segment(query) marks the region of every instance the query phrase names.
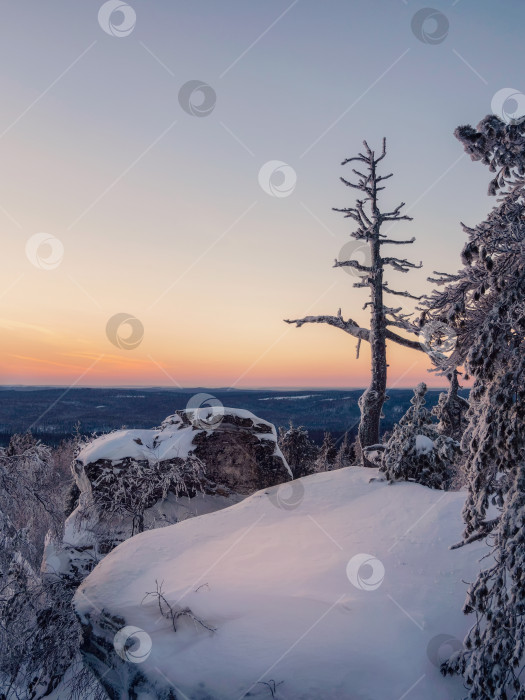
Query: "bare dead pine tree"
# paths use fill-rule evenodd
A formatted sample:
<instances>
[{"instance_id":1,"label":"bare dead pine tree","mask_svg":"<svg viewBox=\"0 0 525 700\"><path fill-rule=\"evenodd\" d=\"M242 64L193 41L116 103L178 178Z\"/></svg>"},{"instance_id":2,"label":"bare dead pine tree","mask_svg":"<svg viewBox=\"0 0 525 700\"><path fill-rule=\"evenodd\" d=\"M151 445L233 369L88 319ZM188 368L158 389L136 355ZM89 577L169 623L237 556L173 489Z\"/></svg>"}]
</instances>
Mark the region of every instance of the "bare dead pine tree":
<instances>
[{"instance_id":1,"label":"bare dead pine tree","mask_svg":"<svg viewBox=\"0 0 525 700\"><path fill-rule=\"evenodd\" d=\"M422 263L417 264L396 257L382 256L382 245L404 245L413 243L415 238L400 241L389 238L381 230L384 223L413 219L401 213L404 202L388 213L379 210L378 193L385 188L379 184L393 175L378 175L378 165L386 155L386 139L383 139L382 153L377 157L364 140L364 152L343 161L343 166L356 161L364 164L364 173L356 169L351 169L358 179L357 185L342 177L341 181L347 186L364 193L364 198L356 200L355 206L342 209L334 209L357 222L359 228L350 234L354 239L368 243L370 254L370 265L365 265L355 260L335 261L334 267L351 267L362 276L361 281L354 283L354 288L370 288L370 300L366 302L363 308L370 307L370 328L364 328L351 319L344 320L340 308L336 316L309 316L299 319L284 321L299 327L307 323L324 323L338 328L358 339L357 354L358 359L361 340L371 344L371 382L359 400L361 415L357 442L359 457L365 466L374 466L363 452L363 448L380 442L380 424L383 404L386 399L387 367L386 341L390 340L404 347L424 352L420 342L399 335L393 328L417 334L421 328L410 320L411 314L402 313L402 307L395 308L384 305L384 293L418 300L422 299L405 291L398 291L390 288L384 278L385 266L391 266L395 271L405 273L414 268L422 268Z\"/></svg>"}]
</instances>

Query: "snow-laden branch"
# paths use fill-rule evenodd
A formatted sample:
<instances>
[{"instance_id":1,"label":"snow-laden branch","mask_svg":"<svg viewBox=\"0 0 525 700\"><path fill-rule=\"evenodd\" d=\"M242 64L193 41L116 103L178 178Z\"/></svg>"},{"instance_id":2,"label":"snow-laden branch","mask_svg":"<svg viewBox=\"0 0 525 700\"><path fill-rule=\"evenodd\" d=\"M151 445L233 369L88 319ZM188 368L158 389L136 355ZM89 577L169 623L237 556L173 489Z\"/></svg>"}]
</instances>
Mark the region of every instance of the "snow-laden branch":
<instances>
[{"instance_id":1,"label":"snow-laden branch","mask_svg":"<svg viewBox=\"0 0 525 700\"><path fill-rule=\"evenodd\" d=\"M335 259L333 267L352 267L352 268L362 272L372 272L372 268L368 266L361 265L360 263L355 260L339 261Z\"/></svg>"},{"instance_id":2,"label":"snow-laden branch","mask_svg":"<svg viewBox=\"0 0 525 700\"><path fill-rule=\"evenodd\" d=\"M307 316L301 319L285 319L284 322L295 325L299 328L305 324L312 323L321 323L333 326L342 330L356 338L370 342L370 330L359 326L353 319L344 320L339 310L338 316L319 315L321 316ZM405 338L387 329L386 328L385 333L386 339L408 348L424 352L424 350L419 342Z\"/></svg>"},{"instance_id":3,"label":"snow-laden branch","mask_svg":"<svg viewBox=\"0 0 525 700\"><path fill-rule=\"evenodd\" d=\"M408 292L406 291L398 291L391 289L385 282L382 286L383 290L388 293L393 295L402 296L413 299L417 301L421 300L424 296L418 296L412 295Z\"/></svg>"},{"instance_id":4,"label":"snow-laden branch","mask_svg":"<svg viewBox=\"0 0 525 700\"><path fill-rule=\"evenodd\" d=\"M382 260L383 264L389 265L397 271L406 273L411 269L420 269L422 266L422 261L418 264L412 263L405 259L401 259L394 257L383 257Z\"/></svg>"},{"instance_id":5,"label":"snow-laden branch","mask_svg":"<svg viewBox=\"0 0 525 700\"><path fill-rule=\"evenodd\" d=\"M410 238L412 239L406 240L400 240L402 241L391 239L383 238L379 240L380 244L387 244L404 245L411 244L415 242L415 237Z\"/></svg>"},{"instance_id":6,"label":"snow-laden branch","mask_svg":"<svg viewBox=\"0 0 525 700\"><path fill-rule=\"evenodd\" d=\"M401 209L405 206L405 202L401 202L395 209L389 212L382 213L380 217L382 221L393 221L406 220L411 221L414 219L407 215L400 214Z\"/></svg>"}]
</instances>

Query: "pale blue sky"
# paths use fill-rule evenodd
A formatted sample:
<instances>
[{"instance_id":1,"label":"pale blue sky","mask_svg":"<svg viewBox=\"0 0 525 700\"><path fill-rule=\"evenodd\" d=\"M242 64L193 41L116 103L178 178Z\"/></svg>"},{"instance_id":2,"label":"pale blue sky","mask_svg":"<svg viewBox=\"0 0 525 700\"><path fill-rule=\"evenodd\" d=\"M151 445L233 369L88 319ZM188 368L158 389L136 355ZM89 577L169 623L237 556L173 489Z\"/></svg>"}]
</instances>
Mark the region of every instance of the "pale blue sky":
<instances>
[{"instance_id":1,"label":"pale blue sky","mask_svg":"<svg viewBox=\"0 0 525 700\"><path fill-rule=\"evenodd\" d=\"M377 147L385 134L390 150L384 168L395 172L386 195L387 204L405 200L415 221L399 228L401 237L418 237L408 256L424 263L424 270L391 278L392 285L421 292L432 269L456 270L464 239L458 220L475 225L493 203L486 197L488 170L464 157L452 133L457 124L476 123L489 112L493 95L504 86L523 90L525 3L464 0L432 3L449 20L449 35L438 45L424 44L411 33L411 18L426 4L409 0L321 0L276 1L132 0L137 22L130 35L119 39L103 32L96 18L102 1L2 1L0 76L0 207L2 292L0 317L46 328L58 339L43 349L35 342L34 354L49 357L62 343L72 352L103 352L105 320L114 313L127 310L142 319L151 345L140 348L172 372L203 354L194 372L187 370L184 381L206 383L203 367L224 386L255 363L242 382L282 384L295 356L305 361L305 339L311 346L311 372L319 374L325 361L341 370L334 382L344 382L345 339L323 333L329 329L303 329L280 339L283 317L337 311L362 319L363 294L351 288L352 279L330 266L348 236L350 224L330 209L351 204L353 193L339 184L340 161L358 150L364 137ZM24 255L25 240L37 231L47 231L64 242L64 263L51 273L33 269ZM294 194L282 199L266 196L256 179L261 165L271 159L288 162L298 174ZM178 104L179 87L194 78L210 84L218 95L215 110L205 118L190 117ZM10 333L2 381L33 380L29 365L14 374L7 369L16 354L28 356L28 335ZM208 362L202 344L212 339L219 357L228 352L232 362ZM148 375L147 383L165 383L167 377ZM276 344L263 361L257 358L276 340Z\"/></svg>"}]
</instances>

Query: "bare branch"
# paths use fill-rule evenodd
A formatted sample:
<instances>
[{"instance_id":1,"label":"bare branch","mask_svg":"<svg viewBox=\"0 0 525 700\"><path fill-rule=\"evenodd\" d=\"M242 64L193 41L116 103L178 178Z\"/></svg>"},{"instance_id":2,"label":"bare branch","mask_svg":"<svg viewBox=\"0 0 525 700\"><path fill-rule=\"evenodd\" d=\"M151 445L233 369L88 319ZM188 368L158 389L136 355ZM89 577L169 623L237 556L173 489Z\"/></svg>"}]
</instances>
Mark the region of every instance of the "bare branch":
<instances>
[{"instance_id":1,"label":"bare branch","mask_svg":"<svg viewBox=\"0 0 525 700\"><path fill-rule=\"evenodd\" d=\"M405 202L401 202L394 210L390 212L386 212L381 215L382 220L398 220L403 219L412 220L412 218L405 215L400 215L401 209L405 206Z\"/></svg>"},{"instance_id":2,"label":"bare branch","mask_svg":"<svg viewBox=\"0 0 525 700\"><path fill-rule=\"evenodd\" d=\"M376 164L380 162L386 155L386 139L384 136L382 144L382 153L375 161Z\"/></svg>"},{"instance_id":3,"label":"bare branch","mask_svg":"<svg viewBox=\"0 0 525 700\"><path fill-rule=\"evenodd\" d=\"M369 330L361 327L354 321L349 318L346 322L340 314L336 316L320 315L322 316L307 316L301 319L297 319L291 320L285 319L285 322L289 324L295 324L298 328L307 323L324 323L338 328L355 337L369 342Z\"/></svg>"},{"instance_id":4,"label":"bare branch","mask_svg":"<svg viewBox=\"0 0 525 700\"><path fill-rule=\"evenodd\" d=\"M419 341L414 341L403 337L391 331L387 327L385 335L387 339L392 341L400 345L405 347L423 352L425 352Z\"/></svg>"},{"instance_id":5,"label":"bare branch","mask_svg":"<svg viewBox=\"0 0 525 700\"><path fill-rule=\"evenodd\" d=\"M419 296L411 295L409 292L405 291L397 291L390 288L388 286L385 282L382 286L384 291L390 294L396 295L398 296L402 296L413 299L417 301L420 301L423 297L423 295Z\"/></svg>"},{"instance_id":6,"label":"bare branch","mask_svg":"<svg viewBox=\"0 0 525 700\"><path fill-rule=\"evenodd\" d=\"M380 244L389 244L402 245L411 244L415 242L415 237L412 237L412 238L408 240L404 240L400 241L392 239L383 239L379 240Z\"/></svg>"},{"instance_id":7,"label":"bare branch","mask_svg":"<svg viewBox=\"0 0 525 700\"><path fill-rule=\"evenodd\" d=\"M383 257L382 260L383 264L387 264L393 267L397 271L403 272L405 273L409 271L409 269L420 269L422 266L422 262L417 264L412 263L405 259L400 259L393 257Z\"/></svg>"},{"instance_id":8,"label":"bare branch","mask_svg":"<svg viewBox=\"0 0 525 700\"><path fill-rule=\"evenodd\" d=\"M359 185L354 184L342 177L340 177L340 179L344 184L348 186L356 189L363 190L363 188L362 186L358 184Z\"/></svg>"},{"instance_id":9,"label":"bare branch","mask_svg":"<svg viewBox=\"0 0 525 700\"><path fill-rule=\"evenodd\" d=\"M372 268L362 265L355 260L339 261L335 259L333 267L350 267L362 272L371 272Z\"/></svg>"},{"instance_id":10,"label":"bare branch","mask_svg":"<svg viewBox=\"0 0 525 700\"><path fill-rule=\"evenodd\" d=\"M351 162L355 161L359 161L367 163L369 162L367 158L362 154L358 154L358 156L349 158L342 161L341 165L345 165Z\"/></svg>"},{"instance_id":11,"label":"bare branch","mask_svg":"<svg viewBox=\"0 0 525 700\"><path fill-rule=\"evenodd\" d=\"M370 342L370 333L369 329L360 327L356 322L349 318L346 322L340 315L335 316L309 316L299 319L290 320L284 319L287 324L294 324L298 327L308 323L324 323L341 329L347 333L359 339ZM405 347L425 352L419 342L407 339L387 329L385 333L387 339Z\"/></svg>"}]
</instances>

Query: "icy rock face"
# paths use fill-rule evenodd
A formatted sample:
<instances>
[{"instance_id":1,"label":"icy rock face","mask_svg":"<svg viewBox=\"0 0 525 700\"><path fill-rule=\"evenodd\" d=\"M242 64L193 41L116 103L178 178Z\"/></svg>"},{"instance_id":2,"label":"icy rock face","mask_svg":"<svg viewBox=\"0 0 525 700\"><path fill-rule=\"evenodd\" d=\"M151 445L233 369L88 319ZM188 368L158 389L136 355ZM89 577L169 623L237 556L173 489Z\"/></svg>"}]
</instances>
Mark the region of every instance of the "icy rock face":
<instances>
[{"instance_id":1,"label":"icy rock face","mask_svg":"<svg viewBox=\"0 0 525 700\"><path fill-rule=\"evenodd\" d=\"M291 472L277 444L277 434L273 425L257 418L247 411L225 414L217 428L213 430L197 430L192 440L193 452L206 466L206 478L226 489L242 495L250 495L255 491L288 481L292 478ZM187 413L182 412L180 416L185 429L193 429Z\"/></svg>"},{"instance_id":2,"label":"icy rock face","mask_svg":"<svg viewBox=\"0 0 525 700\"><path fill-rule=\"evenodd\" d=\"M221 407L221 412L214 418L214 408L208 410L211 415L201 416L195 411L178 411L164 420L158 430L128 430L118 431L94 440L78 456L76 468L76 481L81 492L87 489L86 479L92 484L97 481L101 469L125 467L130 460L161 463L169 461L185 460L191 453L205 464L207 486L205 491L227 495L232 492L248 495L259 489L274 485L290 479L291 473L278 447L275 427L270 423L257 417L248 411Z\"/></svg>"},{"instance_id":3,"label":"icy rock face","mask_svg":"<svg viewBox=\"0 0 525 700\"><path fill-rule=\"evenodd\" d=\"M147 675L141 671L141 656L134 656L135 651L147 656L149 651L149 645L141 636L136 634L138 628L126 627L124 618L102 610L93 622L89 614L84 618L82 652L84 660L101 683L109 700L121 700L125 698L132 700L179 700L173 687L167 685L161 675L155 678L155 673ZM123 646L112 642L126 630L136 630L127 640L122 638Z\"/></svg>"},{"instance_id":4,"label":"icy rock face","mask_svg":"<svg viewBox=\"0 0 525 700\"><path fill-rule=\"evenodd\" d=\"M220 412L213 416L215 409L211 407L206 415L193 410L179 411L165 419L159 428L150 430L123 430L104 435L92 441L80 452L73 466L75 486L62 544L48 541L45 552L43 570L59 573L79 582L116 546L137 532L136 519L122 515L109 517L97 503L110 503L141 487L136 474L147 480L149 490L140 529L153 529L175 523L192 516L206 514L232 505L258 490L291 480L291 471L278 447L275 426L245 410L220 407ZM203 464L204 474L197 481L193 471L184 467L191 459ZM165 487L175 469L183 475L181 488ZM158 478L158 486L151 488L151 477Z\"/></svg>"}]
</instances>

